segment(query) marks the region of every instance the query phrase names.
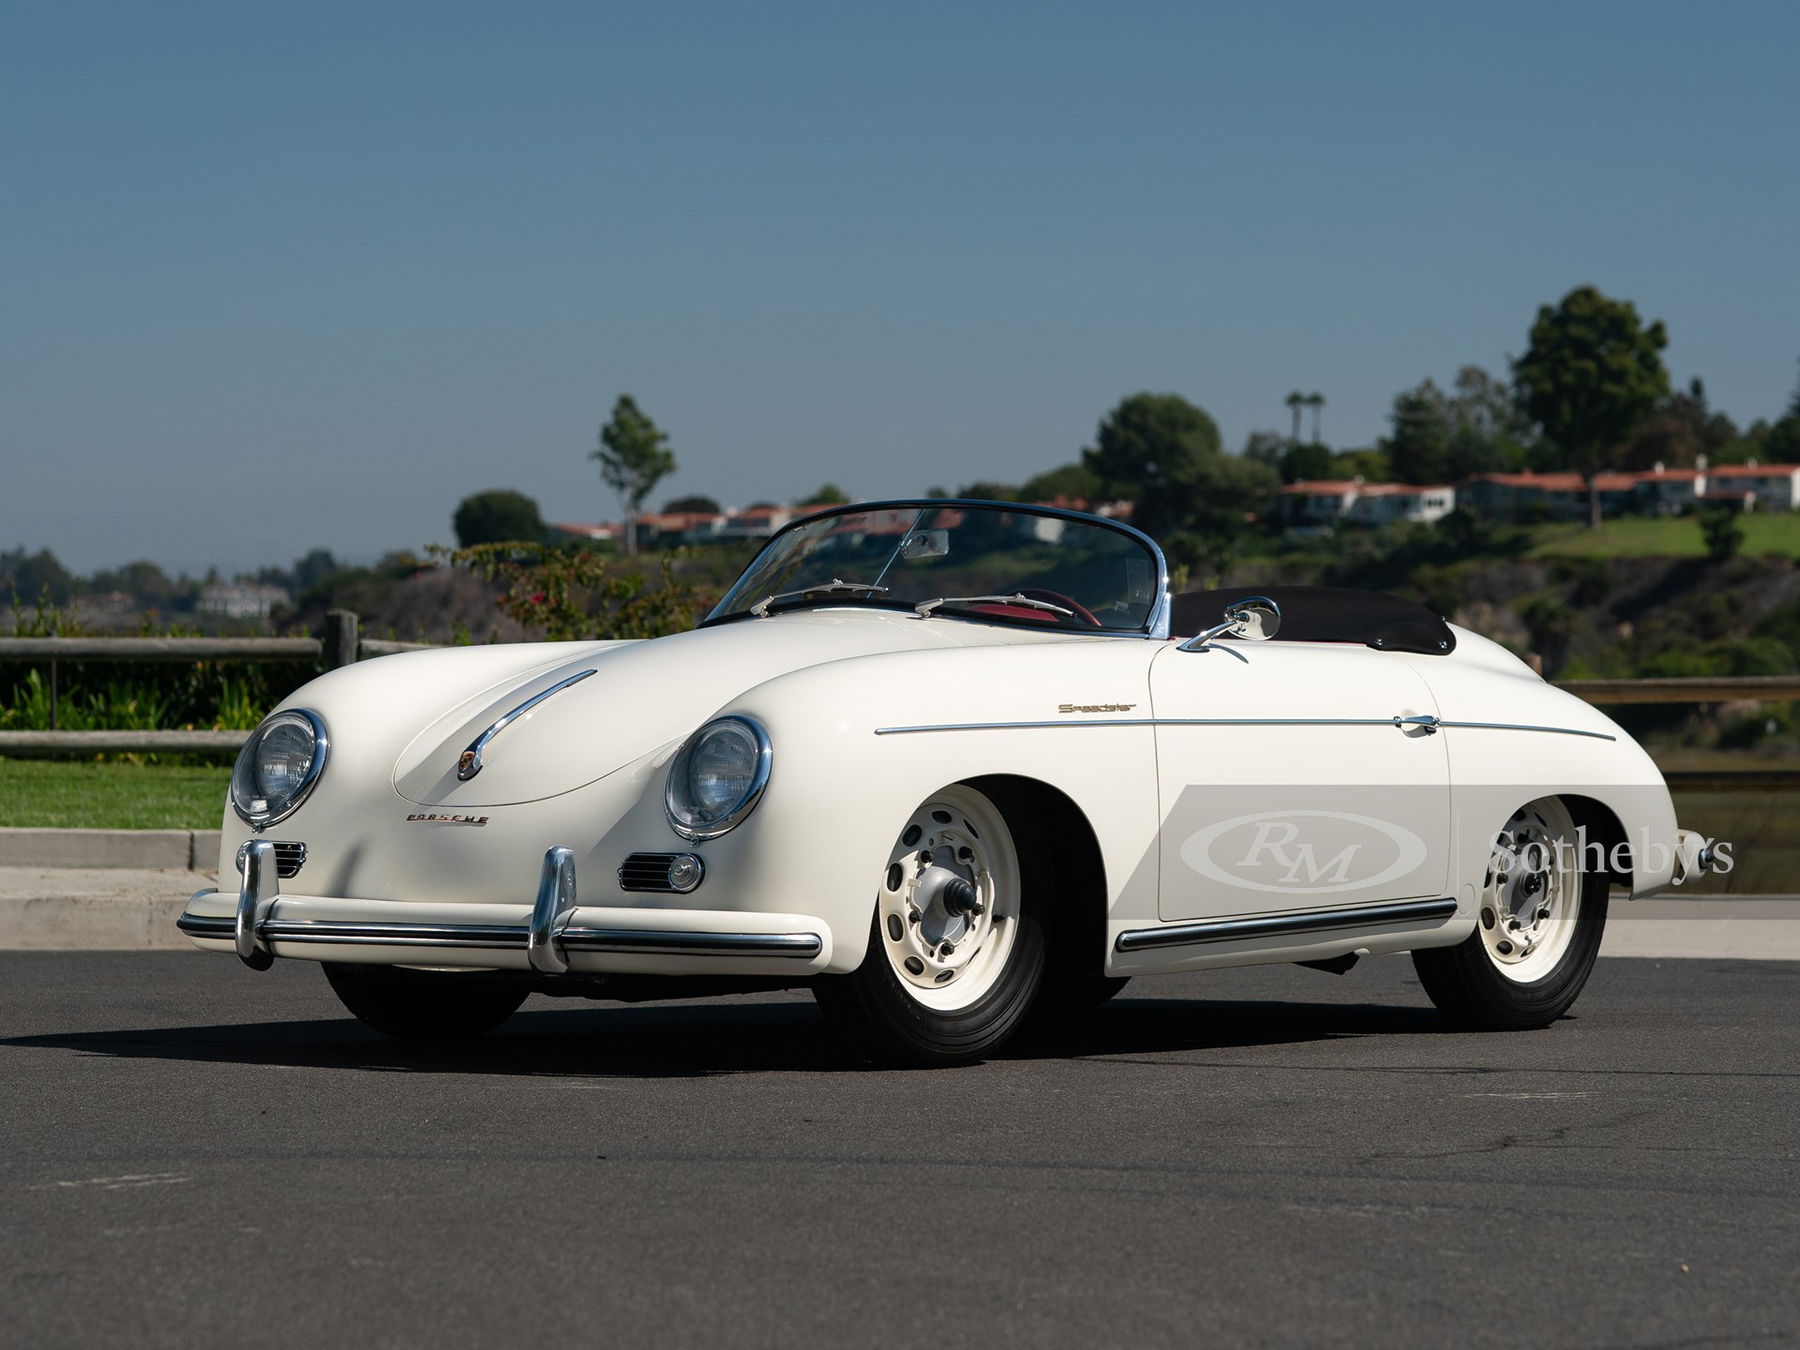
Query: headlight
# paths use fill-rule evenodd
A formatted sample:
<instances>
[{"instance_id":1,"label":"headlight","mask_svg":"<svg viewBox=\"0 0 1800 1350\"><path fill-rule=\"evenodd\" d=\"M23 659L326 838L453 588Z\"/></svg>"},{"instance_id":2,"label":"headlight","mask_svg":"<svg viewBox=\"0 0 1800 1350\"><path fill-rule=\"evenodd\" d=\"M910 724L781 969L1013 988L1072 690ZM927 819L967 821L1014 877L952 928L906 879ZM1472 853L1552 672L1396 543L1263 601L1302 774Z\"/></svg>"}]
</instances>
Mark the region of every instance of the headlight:
<instances>
[{"instance_id":1,"label":"headlight","mask_svg":"<svg viewBox=\"0 0 1800 1350\"><path fill-rule=\"evenodd\" d=\"M770 777L773 749L764 727L746 716L730 715L710 721L685 743L670 766L665 792L665 807L671 826L686 839L705 840L723 835L743 820L754 808Z\"/></svg>"},{"instance_id":2,"label":"headlight","mask_svg":"<svg viewBox=\"0 0 1800 1350\"><path fill-rule=\"evenodd\" d=\"M259 830L286 817L298 809L322 773L329 745L323 721L314 713L304 709L288 709L270 716L252 733L236 760L230 786L230 802L242 819Z\"/></svg>"}]
</instances>

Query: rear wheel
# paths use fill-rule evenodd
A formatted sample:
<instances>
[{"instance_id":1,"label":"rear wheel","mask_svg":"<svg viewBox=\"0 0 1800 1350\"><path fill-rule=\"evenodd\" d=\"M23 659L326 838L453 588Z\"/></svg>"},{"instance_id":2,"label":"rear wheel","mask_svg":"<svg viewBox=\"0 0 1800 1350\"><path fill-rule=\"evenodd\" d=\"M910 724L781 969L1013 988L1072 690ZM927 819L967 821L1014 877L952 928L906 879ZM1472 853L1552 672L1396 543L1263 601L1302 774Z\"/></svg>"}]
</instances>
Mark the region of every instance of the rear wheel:
<instances>
[{"instance_id":1,"label":"rear wheel","mask_svg":"<svg viewBox=\"0 0 1800 1350\"><path fill-rule=\"evenodd\" d=\"M1584 871L1579 835L1570 812L1559 798L1542 798L1520 807L1497 834L1483 888L1475 933L1455 947L1414 951L1412 960L1426 992L1436 1006L1459 1025L1482 1030L1528 1029L1548 1025L1572 1006L1592 970L1604 930L1608 898L1608 877L1602 872Z\"/></svg>"},{"instance_id":2,"label":"rear wheel","mask_svg":"<svg viewBox=\"0 0 1800 1350\"><path fill-rule=\"evenodd\" d=\"M530 992L502 976L482 971L431 971L368 964L323 963L326 979L347 1010L370 1028L404 1040L455 1041L475 1039L498 1026L516 1011Z\"/></svg>"},{"instance_id":3,"label":"rear wheel","mask_svg":"<svg viewBox=\"0 0 1800 1350\"><path fill-rule=\"evenodd\" d=\"M1014 1033L1035 997L1044 967L1045 944L1041 918L1026 902L1020 846L1005 814L991 797L969 784L944 788L920 805L901 828L879 881L867 955L855 973L817 980L814 993L835 1028L854 1046L881 1062L918 1068L970 1063L997 1049Z\"/></svg>"}]
</instances>

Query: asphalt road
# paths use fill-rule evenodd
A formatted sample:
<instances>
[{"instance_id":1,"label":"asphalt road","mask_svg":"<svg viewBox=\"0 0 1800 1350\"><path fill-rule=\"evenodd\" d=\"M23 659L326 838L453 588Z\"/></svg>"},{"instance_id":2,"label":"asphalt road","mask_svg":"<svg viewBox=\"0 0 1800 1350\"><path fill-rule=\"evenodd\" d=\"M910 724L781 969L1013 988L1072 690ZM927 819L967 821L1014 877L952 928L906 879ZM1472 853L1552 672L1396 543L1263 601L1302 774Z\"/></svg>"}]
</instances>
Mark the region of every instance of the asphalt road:
<instances>
[{"instance_id":1,"label":"asphalt road","mask_svg":"<svg viewBox=\"0 0 1800 1350\"><path fill-rule=\"evenodd\" d=\"M1800 966L1785 962L1603 960L1573 1017L1544 1032L1486 1036L1449 1033L1422 999L1404 957L1368 961L1346 978L1283 967L1141 981L1078 1030L966 1070L910 1074L859 1069L841 1057L805 996L628 1008L534 1000L495 1036L472 1047L411 1048L380 1040L343 1016L315 968L285 961L263 976L199 953L0 953L0 1335L6 1345L604 1344L609 1346L1098 1345L1664 1346L1777 1344L1800 1337Z\"/></svg>"}]
</instances>

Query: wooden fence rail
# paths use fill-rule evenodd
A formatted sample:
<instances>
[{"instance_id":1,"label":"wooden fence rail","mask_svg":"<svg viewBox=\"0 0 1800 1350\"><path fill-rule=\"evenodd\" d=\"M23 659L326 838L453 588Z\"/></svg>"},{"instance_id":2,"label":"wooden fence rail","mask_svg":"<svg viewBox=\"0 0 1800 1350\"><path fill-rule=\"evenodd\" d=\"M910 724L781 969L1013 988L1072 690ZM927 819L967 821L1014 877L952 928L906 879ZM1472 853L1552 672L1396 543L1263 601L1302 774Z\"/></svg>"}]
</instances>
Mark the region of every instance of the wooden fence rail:
<instances>
[{"instance_id":1,"label":"wooden fence rail","mask_svg":"<svg viewBox=\"0 0 1800 1350\"><path fill-rule=\"evenodd\" d=\"M64 731L56 728L57 666L68 661L315 661L325 670L369 658L431 648L432 644L361 638L358 615L348 611L330 611L322 637L278 638L176 638L146 637L0 638L0 662L47 663L51 672L51 729L46 731L0 731L0 754L192 753L236 750L248 736L248 731ZM1595 705L1668 704L1800 700L1800 676L1702 677L1561 681L1557 686ZM1669 773L1670 787L1689 791L1800 790L1800 773L1761 771Z\"/></svg>"}]
</instances>

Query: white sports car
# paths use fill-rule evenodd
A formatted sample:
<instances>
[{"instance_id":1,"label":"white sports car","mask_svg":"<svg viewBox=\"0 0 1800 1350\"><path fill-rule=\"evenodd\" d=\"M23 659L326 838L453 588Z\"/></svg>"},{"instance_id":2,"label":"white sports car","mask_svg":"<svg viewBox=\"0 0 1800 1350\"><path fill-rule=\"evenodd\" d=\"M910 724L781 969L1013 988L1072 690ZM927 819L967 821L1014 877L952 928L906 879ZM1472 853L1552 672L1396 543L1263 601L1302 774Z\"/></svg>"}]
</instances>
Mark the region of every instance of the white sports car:
<instances>
[{"instance_id":1,"label":"white sports car","mask_svg":"<svg viewBox=\"0 0 1800 1350\"><path fill-rule=\"evenodd\" d=\"M1343 971L1362 954L1408 951L1433 1002L1463 1025L1538 1027L1565 1012L1588 978L1614 888L1643 897L1706 860L1677 824L1661 775L1630 737L1595 709L1547 684L1502 648L1411 603L1368 593L1297 587L1170 596L1164 555L1150 538L1116 521L1049 509L953 499L852 505L797 521L774 536L697 630L655 640L462 647L386 657L331 672L296 691L252 735L235 765L219 872L235 884L193 896L178 922L195 944L264 969L276 958L317 960L349 1011L381 1032L434 1039L477 1035L505 1020L530 992L632 1000L810 985L833 1024L871 1057L902 1064L960 1064L994 1052L1031 1012L1099 1002L1133 975L1285 961Z\"/></svg>"}]
</instances>

